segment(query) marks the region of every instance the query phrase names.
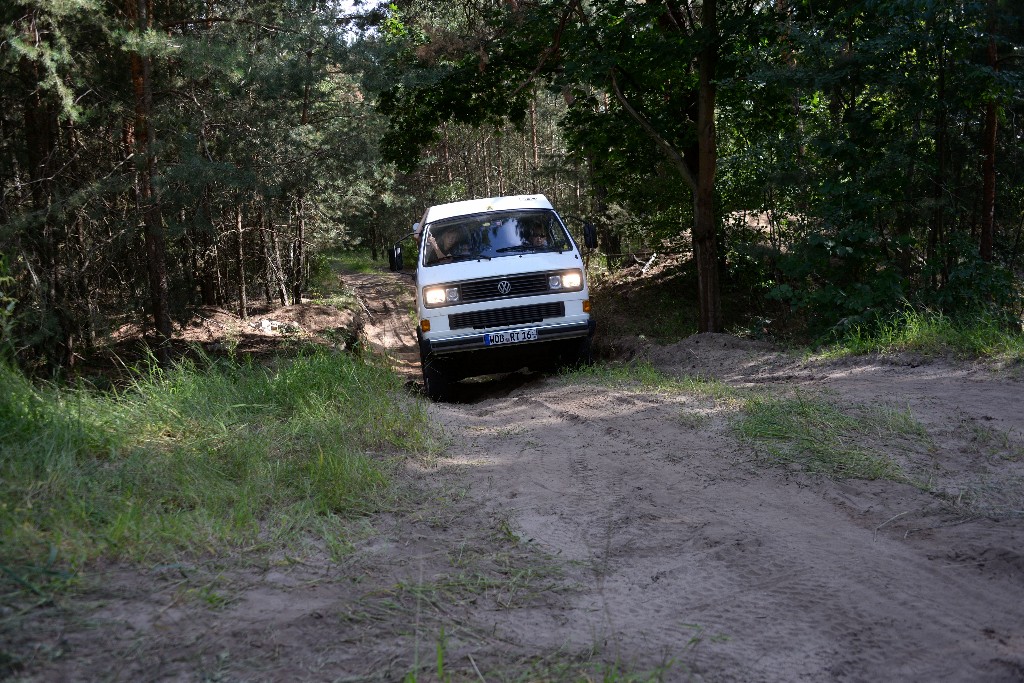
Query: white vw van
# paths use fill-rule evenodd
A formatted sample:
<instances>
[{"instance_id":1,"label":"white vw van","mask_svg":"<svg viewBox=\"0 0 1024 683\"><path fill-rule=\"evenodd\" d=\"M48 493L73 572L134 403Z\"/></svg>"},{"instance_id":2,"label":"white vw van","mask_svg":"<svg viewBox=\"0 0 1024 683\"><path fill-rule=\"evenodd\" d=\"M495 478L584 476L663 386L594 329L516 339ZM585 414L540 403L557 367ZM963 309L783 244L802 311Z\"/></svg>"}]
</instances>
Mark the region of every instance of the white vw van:
<instances>
[{"instance_id":1,"label":"white vw van","mask_svg":"<svg viewBox=\"0 0 1024 683\"><path fill-rule=\"evenodd\" d=\"M452 382L467 377L522 368L543 369L590 361L590 342L594 331L584 264L579 249L551 204L544 195L527 195L463 201L429 207L411 234L420 247L416 271L418 334L426 395L437 401L447 398ZM403 262L400 243L393 247L389 255L391 270L402 270ZM590 249L597 245L593 226L584 225L584 241Z\"/></svg>"}]
</instances>

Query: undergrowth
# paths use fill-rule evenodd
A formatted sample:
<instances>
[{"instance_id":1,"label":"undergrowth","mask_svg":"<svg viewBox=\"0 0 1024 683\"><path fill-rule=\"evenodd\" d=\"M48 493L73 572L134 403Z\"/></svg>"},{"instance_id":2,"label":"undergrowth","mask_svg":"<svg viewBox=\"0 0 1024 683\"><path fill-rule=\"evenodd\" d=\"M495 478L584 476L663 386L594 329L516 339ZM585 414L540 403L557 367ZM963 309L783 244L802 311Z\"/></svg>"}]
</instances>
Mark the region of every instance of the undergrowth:
<instances>
[{"instance_id":1,"label":"undergrowth","mask_svg":"<svg viewBox=\"0 0 1024 683\"><path fill-rule=\"evenodd\" d=\"M1011 362L1024 361L1024 336L1019 323L1015 327L988 315L980 315L967 319L955 319L938 312L908 308L873 326L858 326L851 329L836 343L824 349L821 355L826 358L875 352L888 353L907 351L931 355L947 353L988 358Z\"/></svg>"},{"instance_id":2,"label":"undergrowth","mask_svg":"<svg viewBox=\"0 0 1024 683\"><path fill-rule=\"evenodd\" d=\"M138 367L129 386L116 392L32 384L15 370L0 366L0 563L4 575L22 587L34 587L58 566L72 567L99 557L162 562L180 555L221 555L254 548L291 549L310 541L343 552L345 519L383 508L394 494L389 485L400 454L432 449L424 406L403 397L399 378L383 365L346 354L310 350L270 368L243 361L184 361L165 370L151 364Z\"/></svg>"},{"instance_id":3,"label":"undergrowth","mask_svg":"<svg viewBox=\"0 0 1024 683\"><path fill-rule=\"evenodd\" d=\"M370 257L369 251L363 250L335 249L318 253L311 264L308 297L311 302L320 305L333 306L340 309L355 309L359 306L355 293L341 285L340 276L345 273L362 273L373 272L376 268Z\"/></svg>"}]
</instances>

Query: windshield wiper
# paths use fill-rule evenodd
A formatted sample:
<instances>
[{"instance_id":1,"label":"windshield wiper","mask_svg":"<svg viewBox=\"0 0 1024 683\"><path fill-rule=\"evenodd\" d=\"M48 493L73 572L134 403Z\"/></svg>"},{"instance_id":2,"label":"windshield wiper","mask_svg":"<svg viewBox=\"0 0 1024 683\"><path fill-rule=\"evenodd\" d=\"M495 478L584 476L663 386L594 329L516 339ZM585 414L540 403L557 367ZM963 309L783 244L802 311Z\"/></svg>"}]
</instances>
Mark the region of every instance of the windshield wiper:
<instances>
[{"instance_id":1,"label":"windshield wiper","mask_svg":"<svg viewBox=\"0 0 1024 683\"><path fill-rule=\"evenodd\" d=\"M515 245L497 249L495 253L501 253L513 251L531 251L536 248L531 245Z\"/></svg>"},{"instance_id":2,"label":"windshield wiper","mask_svg":"<svg viewBox=\"0 0 1024 683\"><path fill-rule=\"evenodd\" d=\"M470 260L476 260L481 259L491 261L491 257L481 254L463 254L461 255L456 255L447 257L447 262L451 263L454 262L460 262Z\"/></svg>"}]
</instances>

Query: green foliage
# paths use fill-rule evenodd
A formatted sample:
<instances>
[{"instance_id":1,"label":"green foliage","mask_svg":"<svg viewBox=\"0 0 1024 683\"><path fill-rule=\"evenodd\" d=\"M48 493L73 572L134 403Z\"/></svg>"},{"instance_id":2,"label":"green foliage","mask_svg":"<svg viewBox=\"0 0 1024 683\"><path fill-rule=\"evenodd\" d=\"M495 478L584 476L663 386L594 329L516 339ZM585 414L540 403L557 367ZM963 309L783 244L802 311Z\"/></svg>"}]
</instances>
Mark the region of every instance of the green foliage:
<instances>
[{"instance_id":1,"label":"green foliage","mask_svg":"<svg viewBox=\"0 0 1024 683\"><path fill-rule=\"evenodd\" d=\"M898 310L906 300L956 316L972 315L981 310L1019 316L1016 277L1003 266L1013 259L1015 238L1009 230L1019 212L1017 148L1004 136L995 156L1000 171L997 204L996 262L983 264L979 259L977 229L982 188L977 163L986 100L994 97L1004 112L1020 111L1021 68L1011 56L997 73L985 65L984 49L991 31L1003 56L1021 48L1021 16L1007 4L899 1L864 1L839 5L798 6L780 22L780 40L753 43L744 57L752 70L746 82L722 87L722 185L726 204L784 218L764 236L732 248L765 275L751 278L781 306L775 316L788 330L813 337L874 324ZM1020 128L1000 118L1002 127Z\"/></svg>"},{"instance_id":2,"label":"green foliage","mask_svg":"<svg viewBox=\"0 0 1024 683\"><path fill-rule=\"evenodd\" d=\"M819 335L831 329L840 330L867 323L888 312L905 298L904 282L896 268L880 257L878 245L871 230L849 223L834 231L834 236L813 232L777 259L777 267L786 280L769 291L768 298L782 301L802 312L807 318L808 332Z\"/></svg>"},{"instance_id":3,"label":"green foliage","mask_svg":"<svg viewBox=\"0 0 1024 683\"><path fill-rule=\"evenodd\" d=\"M245 547L290 548L293 552L319 537L333 548L344 535L344 519L387 506L395 455L431 449L423 407L402 398L398 377L382 366L344 354L313 351L268 369L247 363L185 362L168 369L140 365L131 386L117 393L34 385L7 365L0 368L0 464L0 532L5 540L0 552L0 565L32 566L52 552L71 565L102 556L152 561L176 556L231 552Z\"/></svg>"},{"instance_id":4,"label":"green foliage","mask_svg":"<svg viewBox=\"0 0 1024 683\"><path fill-rule=\"evenodd\" d=\"M152 306L150 272L165 268L170 312L182 318L199 304L232 306L247 285L250 303L254 292L294 299L305 290L310 255L320 249L360 241L384 242L363 236L380 193L377 179L394 171L378 163L376 144L380 122L357 83L361 65L350 58L356 41L336 22L336 7L309 0L291 4L226 2L214 8L194 4L156 3L150 28L138 27L120 6L83 0L30 1L4 5L0 57L0 216L0 247L14 280L7 292L18 301L10 331L20 366L52 373L134 314ZM142 172L154 180L156 211L167 251L162 259L148 250L139 226L143 218L136 193ZM149 65L152 105L148 110L132 82L140 63ZM154 167L149 170L137 145L149 130L154 133Z\"/></svg>"},{"instance_id":5,"label":"green foliage","mask_svg":"<svg viewBox=\"0 0 1024 683\"><path fill-rule=\"evenodd\" d=\"M21 367L51 373L151 304L152 260L139 228L143 217L135 192L145 165L137 145L147 128L156 134L152 174L164 238L170 311L181 318L198 304L231 306L260 292L267 300L301 298L317 265L316 252L337 247L367 247L376 261L428 204L499 193L546 192L565 214L578 214L599 224L604 260L614 268L630 251L686 252L694 201L679 169L609 88L613 72L624 96L693 171L696 165L697 54L708 42L697 2L663 4L604 0L574 6L552 1L457 6L432 0L379 7L354 24L338 20L338 6L309 0L289 4L224 2L215 7L176 3L154 5L153 28L141 31L119 6L86 0L23 0L0 8L0 250L8 261L6 332ZM716 132L719 150L715 204L721 216L722 283L751 318L741 326L773 320L767 332L815 337L884 319L905 300L955 316L981 309L1010 318L1017 312L1024 227L1024 146L1019 145L1024 109L1024 18L1018 3L909 0L774 4L719 0ZM979 261L983 147L989 105L997 115L994 261ZM153 111L141 129L131 59L143 57L152 68ZM750 229L733 218L754 213L770 217L770 230ZM376 31L354 33L341 27L375 23ZM989 64L990 41L1000 61Z\"/></svg>"}]
</instances>

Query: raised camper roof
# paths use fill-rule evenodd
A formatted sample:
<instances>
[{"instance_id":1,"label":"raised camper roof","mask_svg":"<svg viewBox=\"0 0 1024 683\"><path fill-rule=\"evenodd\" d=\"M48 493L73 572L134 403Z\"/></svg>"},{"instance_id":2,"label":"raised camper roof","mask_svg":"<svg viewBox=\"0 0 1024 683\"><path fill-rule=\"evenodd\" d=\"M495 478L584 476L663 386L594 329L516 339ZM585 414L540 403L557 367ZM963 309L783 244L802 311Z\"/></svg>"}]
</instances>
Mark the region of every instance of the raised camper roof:
<instances>
[{"instance_id":1,"label":"raised camper roof","mask_svg":"<svg viewBox=\"0 0 1024 683\"><path fill-rule=\"evenodd\" d=\"M533 195L522 195L469 200L437 205L430 207L424 216L424 223L429 223L454 217L496 211L520 209L546 209L553 210L553 207L544 194L535 194Z\"/></svg>"}]
</instances>

